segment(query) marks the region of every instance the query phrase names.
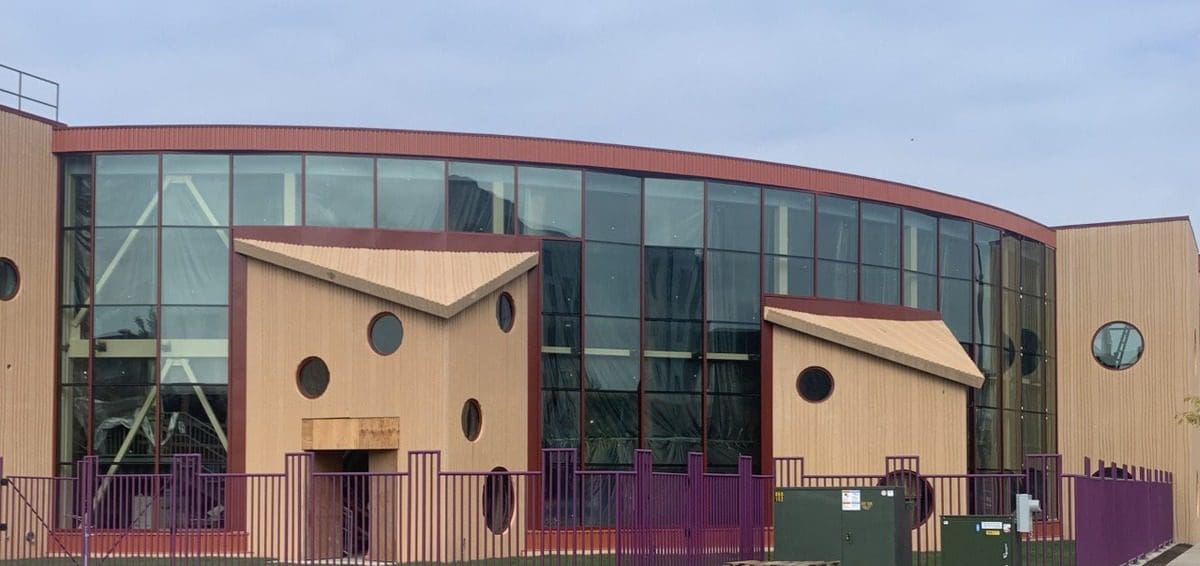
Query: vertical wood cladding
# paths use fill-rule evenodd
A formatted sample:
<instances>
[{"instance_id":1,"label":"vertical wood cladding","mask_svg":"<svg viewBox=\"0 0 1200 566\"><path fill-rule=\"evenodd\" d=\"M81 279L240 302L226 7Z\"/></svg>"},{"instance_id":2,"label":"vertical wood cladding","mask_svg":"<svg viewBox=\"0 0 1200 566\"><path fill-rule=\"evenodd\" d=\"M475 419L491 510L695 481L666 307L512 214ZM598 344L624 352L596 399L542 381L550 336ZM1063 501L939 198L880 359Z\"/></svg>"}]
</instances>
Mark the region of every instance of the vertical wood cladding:
<instances>
[{"instance_id":1,"label":"vertical wood cladding","mask_svg":"<svg viewBox=\"0 0 1200 566\"><path fill-rule=\"evenodd\" d=\"M1198 378L1197 333L1200 329L1200 279L1197 272L1197 249L1191 225L1185 220L1075 228L1058 232L1058 332L1059 442L1067 472L1081 472L1084 456L1112 462L1163 469L1175 472L1175 524L1177 541L1200 540L1200 523L1197 519L1197 489L1200 434L1195 427L1177 424L1174 416L1185 408L1183 397L1200 394ZM1102 367L1092 356L1092 337L1101 326L1112 321L1132 322L1142 333L1146 347L1140 360L1128 369L1116 371Z\"/></svg>"},{"instance_id":2,"label":"vertical wood cladding","mask_svg":"<svg viewBox=\"0 0 1200 566\"><path fill-rule=\"evenodd\" d=\"M0 457L4 457L4 474L9 475L49 475L53 473L55 375L56 265L56 160L51 151L52 125L0 110L0 257L10 258L19 269L21 286L16 298L0 304Z\"/></svg>"}]
</instances>

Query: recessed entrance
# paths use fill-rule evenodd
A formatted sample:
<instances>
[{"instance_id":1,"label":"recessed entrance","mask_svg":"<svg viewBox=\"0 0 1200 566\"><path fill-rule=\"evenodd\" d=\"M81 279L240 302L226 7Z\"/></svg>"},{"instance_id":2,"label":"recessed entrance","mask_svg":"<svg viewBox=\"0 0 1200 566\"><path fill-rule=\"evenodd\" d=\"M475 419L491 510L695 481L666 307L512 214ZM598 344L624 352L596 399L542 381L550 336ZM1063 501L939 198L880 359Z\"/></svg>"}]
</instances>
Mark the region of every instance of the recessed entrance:
<instances>
[{"instance_id":1,"label":"recessed entrance","mask_svg":"<svg viewBox=\"0 0 1200 566\"><path fill-rule=\"evenodd\" d=\"M316 474L313 479L313 488L322 504L315 512L327 515L322 522L324 532L314 534L318 541L324 541L318 550L319 554L326 558L361 558L367 556L370 549L372 476L367 473L371 471L371 453L365 450L321 451L315 454Z\"/></svg>"}]
</instances>

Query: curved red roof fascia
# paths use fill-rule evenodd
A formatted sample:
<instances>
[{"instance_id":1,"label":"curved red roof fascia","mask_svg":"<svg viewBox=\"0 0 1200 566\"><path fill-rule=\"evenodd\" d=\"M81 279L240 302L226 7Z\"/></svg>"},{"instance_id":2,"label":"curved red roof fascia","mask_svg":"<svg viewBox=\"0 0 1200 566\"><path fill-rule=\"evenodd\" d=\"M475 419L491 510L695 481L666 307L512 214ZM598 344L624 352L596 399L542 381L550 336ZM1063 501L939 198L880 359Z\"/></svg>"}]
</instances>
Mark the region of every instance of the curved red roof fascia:
<instances>
[{"instance_id":1,"label":"curved red roof fascia","mask_svg":"<svg viewBox=\"0 0 1200 566\"><path fill-rule=\"evenodd\" d=\"M861 176L806 167L716 155L611 144L513 136L423 131L320 127L217 125L177 126L114 126L57 128L54 133L53 148L56 153L144 151L217 151L312 152L430 157L555 165L703 178L803 190L884 202L965 218L991 225L1054 246L1055 230L1023 216L984 203L915 186Z\"/></svg>"}]
</instances>

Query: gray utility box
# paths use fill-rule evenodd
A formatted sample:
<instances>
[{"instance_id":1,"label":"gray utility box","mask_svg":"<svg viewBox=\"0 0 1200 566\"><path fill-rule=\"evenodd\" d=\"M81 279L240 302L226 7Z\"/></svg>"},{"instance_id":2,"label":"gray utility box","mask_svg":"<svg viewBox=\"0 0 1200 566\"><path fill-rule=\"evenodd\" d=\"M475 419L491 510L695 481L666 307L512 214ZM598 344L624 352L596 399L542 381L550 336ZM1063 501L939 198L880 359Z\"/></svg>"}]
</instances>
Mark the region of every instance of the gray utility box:
<instances>
[{"instance_id":1,"label":"gray utility box","mask_svg":"<svg viewBox=\"0 0 1200 566\"><path fill-rule=\"evenodd\" d=\"M776 490L774 500L775 550L773 558L779 561L840 561L842 566L911 566L910 512L900 486L845 488L781 488Z\"/></svg>"},{"instance_id":2,"label":"gray utility box","mask_svg":"<svg viewBox=\"0 0 1200 566\"><path fill-rule=\"evenodd\" d=\"M1021 566L1019 547L1020 539L1012 516L943 516L941 520L942 566Z\"/></svg>"}]
</instances>

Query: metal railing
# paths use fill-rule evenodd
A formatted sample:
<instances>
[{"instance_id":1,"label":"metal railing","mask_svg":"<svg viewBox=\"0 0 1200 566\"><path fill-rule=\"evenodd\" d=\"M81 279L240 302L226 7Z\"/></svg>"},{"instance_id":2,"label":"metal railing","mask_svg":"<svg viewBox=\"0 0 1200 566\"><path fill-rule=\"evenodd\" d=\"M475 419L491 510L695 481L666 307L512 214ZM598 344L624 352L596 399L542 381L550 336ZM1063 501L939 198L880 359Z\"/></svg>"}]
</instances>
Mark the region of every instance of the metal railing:
<instances>
[{"instance_id":1,"label":"metal railing","mask_svg":"<svg viewBox=\"0 0 1200 566\"><path fill-rule=\"evenodd\" d=\"M0 83L0 92L14 100L16 109L45 117L52 113L53 119L57 121L59 116L59 92L60 88L57 82L0 63L0 75L5 77ZM15 89L11 85L12 78L16 78ZM49 96L51 89L53 94L53 101Z\"/></svg>"}]
</instances>

